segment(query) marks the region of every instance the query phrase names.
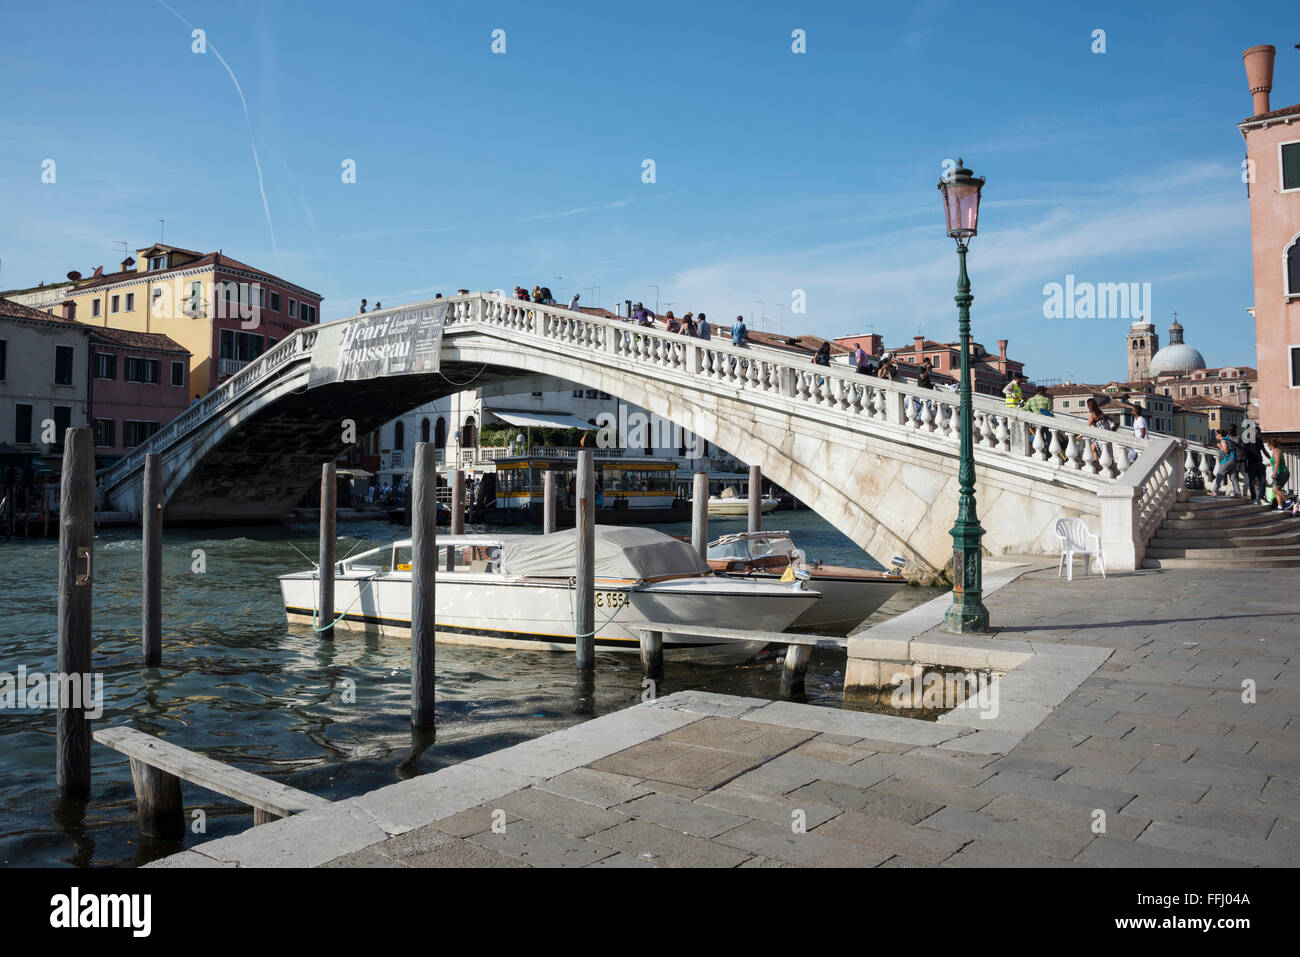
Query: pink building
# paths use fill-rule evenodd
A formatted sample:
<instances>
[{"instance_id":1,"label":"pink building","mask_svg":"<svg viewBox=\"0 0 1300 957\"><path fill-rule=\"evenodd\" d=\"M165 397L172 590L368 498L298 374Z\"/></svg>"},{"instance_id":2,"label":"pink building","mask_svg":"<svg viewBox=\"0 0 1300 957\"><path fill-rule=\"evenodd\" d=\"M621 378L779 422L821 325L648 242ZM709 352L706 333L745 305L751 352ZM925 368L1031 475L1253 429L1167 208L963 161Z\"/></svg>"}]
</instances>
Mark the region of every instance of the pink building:
<instances>
[{"instance_id":1,"label":"pink building","mask_svg":"<svg viewBox=\"0 0 1300 957\"><path fill-rule=\"evenodd\" d=\"M1247 49L1243 55L1253 106L1253 115L1237 124L1247 146L1250 203L1260 426L1267 436L1275 438L1292 456L1300 451L1300 103L1278 109L1270 108L1275 48L1267 44Z\"/></svg>"},{"instance_id":2,"label":"pink building","mask_svg":"<svg viewBox=\"0 0 1300 957\"><path fill-rule=\"evenodd\" d=\"M190 353L166 335L87 326L90 354L89 401L96 456L106 465L146 440L188 407L190 399Z\"/></svg>"}]
</instances>

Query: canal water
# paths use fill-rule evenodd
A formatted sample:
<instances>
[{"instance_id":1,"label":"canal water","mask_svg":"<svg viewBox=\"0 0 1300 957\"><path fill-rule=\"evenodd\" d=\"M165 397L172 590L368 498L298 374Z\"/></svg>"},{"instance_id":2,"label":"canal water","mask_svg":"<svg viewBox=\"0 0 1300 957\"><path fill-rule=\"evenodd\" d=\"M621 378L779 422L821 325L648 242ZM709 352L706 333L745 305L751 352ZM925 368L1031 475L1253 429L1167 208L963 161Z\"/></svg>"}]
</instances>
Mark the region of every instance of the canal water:
<instances>
[{"instance_id":1,"label":"canal water","mask_svg":"<svg viewBox=\"0 0 1300 957\"><path fill-rule=\"evenodd\" d=\"M125 724L336 801L462 761L635 704L642 694L638 660L632 655L598 653L594 695L576 691L572 654L439 646L437 656L437 740L413 736L409 723L409 641L343 633L332 641L287 632L276 575L309 567L318 547L315 525L165 532L163 663L158 669L139 667L141 545L138 529L105 529L97 536L94 572L94 668L103 675L104 712L94 726ZM0 866L93 866L141 864L183 846L141 846L127 758L96 744L92 746L92 795L87 805L60 806L55 797L55 711L0 710ZM56 665L57 542L16 540L0 546L0 673L52 674ZM781 668L772 658L724 668L676 662L668 653L663 693L692 689L776 699ZM877 567L861 550L812 511L780 512L764 516L767 528L788 528L809 557L836 564ZM182 786L192 828L183 847L251 827L251 810L189 784ZM808 702L839 707L844 663L842 651L817 651L808 669ZM341 523L339 557L381 545L406 532L385 522ZM940 589L911 587L900 590L872 619L899 613L940 593ZM711 535L744 530L744 519L710 521ZM689 535L689 522L663 531ZM198 551L207 568L197 573Z\"/></svg>"}]
</instances>

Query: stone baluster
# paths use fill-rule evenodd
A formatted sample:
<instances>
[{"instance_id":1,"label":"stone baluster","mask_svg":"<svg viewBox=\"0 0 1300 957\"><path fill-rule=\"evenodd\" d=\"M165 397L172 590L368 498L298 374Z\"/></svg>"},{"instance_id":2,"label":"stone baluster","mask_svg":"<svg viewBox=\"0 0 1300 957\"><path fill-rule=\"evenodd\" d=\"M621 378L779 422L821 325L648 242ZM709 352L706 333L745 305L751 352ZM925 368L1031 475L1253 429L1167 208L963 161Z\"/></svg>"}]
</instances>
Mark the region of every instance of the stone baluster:
<instances>
[{"instance_id":1,"label":"stone baluster","mask_svg":"<svg viewBox=\"0 0 1300 957\"><path fill-rule=\"evenodd\" d=\"M1054 467L1060 467L1062 450L1060 442L1060 434L1058 430L1054 429L1050 429L1050 438L1048 448L1048 459Z\"/></svg>"},{"instance_id":2,"label":"stone baluster","mask_svg":"<svg viewBox=\"0 0 1300 957\"><path fill-rule=\"evenodd\" d=\"M1117 475L1122 476L1129 468L1131 464L1128 453L1129 449L1125 446L1108 443L1114 450L1114 455L1117 471Z\"/></svg>"},{"instance_id":3,"label":"stone baluster","mask_svg":"<svg viewBox=\"0 0 1300 957\"><path fill-rule=\"evenodd\" d=\"M1079 451L1075 443L1075 437L1073 433L1067 433L1067 444L1065 450L1065 467L1072 469L1076 469L1080 468L1082 464L1079 458Z\"/></svg>"},{"instance_id":4,"label":"stone baluster","mask_svg":"<svg viewBox=\"0 0 1300 957\"><path fill-rule=\"evenodd\" d=\"M1081 465L1081 469L1090 474L1095 473L1095 456L1093 450L1093 444L1091 440L1084 436L1080 436L1080 442L1082 446Z\"/></svg>"},{"instance_id":5,"label":"stone baluster","mask_svg":"<svg viewBox=\"0 0 1300 957\"><path fill-rule=\"evenodd\" d=\"M914 430L918 427L918 423L916 419L916 408L914 400L909 396L904 396L903 401L903 423L906 428Z\"/></svg>"},{"instance_id":6,"label":"stone baluster","mask_svg":"<svg viewBox=\"0 0 1300 957\"><path fill-rule=\"evenodd\" d=\"M1045 461L1047 457L1047 446L1044 440L1043 435L1045 428L1040 427L1035 430L1032 446L1033 452L1033 457L1041 461Z\"/></svg>"},{"instance_id":7,"label":"stone baluster","mask_svg":"<svg viewBox=\"0 0 1300 957\"><path fill-rule=\"evenodd\" d=\"M1211 489L1213 484L1213 479L1214 465L1212 457L1207 453L1200 453L1201 461L1200 471L1203 478L1205 490L1207 491Z\"/></svg>"},{"instance_id":8,"label":"stone baluster","mask_svg":"<svg viewBox=\"0 0 1300 957\"><path fill-rule=\"evenodd\" d=\"M1100 441L1097 443L1101 454L1099 463L1101 472L1107 478L1113 477L1116 473L1114 469L1115 465L1110 442Z\"/></svg>"},{"instance_id":9,"label":"stone baluster","mask_svg":"<svg viewBox=\"0 0 1300 957\"><path fill-rule=\"evenodd\" d=\"M980 417L980 426L978 431L980 443L986 447L992 445L993 431L991 421L993 417L990 413L983 413Z\"/></svg>"},{"instance_id":10,"label":"stone baluster","mask_svg":"<svg viewBox=\"0 0 1300 957\"><path fill-rule=\"evenodd\" d=\"M928 433L934 433L937 428L935 410L929 401L923 401L921 411L921 428Z\"/></svg>"},{"instance_id":11,"label":"stone baluster","mask_svg":"<svg viewBox=\"0 0 1300 957\"><path fill-rule=\"evenodd\" d=\"M1010 451L1010 434L1008 428L1008 418L1000 415L997 419L997 424L995 432L996 446L997 450L1005 452Z\"/></svg>"},{"instance_id":12,"label":"stone baluster","mask_svg":"<svg viewBox=\"0 0 1300 957\"><path fill-rule=\"evenodd\" d=\"M874 418L883 420L886 416L885 390L882 388L877 388L873 390L873 400Z\"/></svg>"}]
</instances>

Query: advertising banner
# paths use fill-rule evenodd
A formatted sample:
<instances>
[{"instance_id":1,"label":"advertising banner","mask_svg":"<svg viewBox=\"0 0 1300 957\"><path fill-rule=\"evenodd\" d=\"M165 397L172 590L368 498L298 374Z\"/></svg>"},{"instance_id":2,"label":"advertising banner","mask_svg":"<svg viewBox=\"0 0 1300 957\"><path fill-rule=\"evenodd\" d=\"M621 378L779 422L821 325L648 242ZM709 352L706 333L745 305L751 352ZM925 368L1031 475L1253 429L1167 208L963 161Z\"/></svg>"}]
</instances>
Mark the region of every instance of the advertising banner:
<instances>
[{"instance_id":1,"label":"advertising banner","mask_svg":"<svg viewBox=\"0 0 1300 957\"><path fill-rule=\"evenodd\" d=\"M373 314L363 314L349 319L320 325L314 346L309 377L309 387L337 382L358 380L393 375L438 372L441 342L449 304L444 302Z\"/></svg>"}]
</instances>

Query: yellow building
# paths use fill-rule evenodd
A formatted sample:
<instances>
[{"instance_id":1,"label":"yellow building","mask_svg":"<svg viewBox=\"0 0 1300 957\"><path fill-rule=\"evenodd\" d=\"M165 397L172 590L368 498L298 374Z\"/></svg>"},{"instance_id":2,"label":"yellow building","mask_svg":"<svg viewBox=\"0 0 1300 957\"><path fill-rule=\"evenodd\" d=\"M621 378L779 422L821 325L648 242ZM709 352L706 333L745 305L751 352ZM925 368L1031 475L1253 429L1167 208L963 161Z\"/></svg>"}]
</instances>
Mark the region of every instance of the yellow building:
<instances>
[{"instance_id":1,"label":"yellow building","mask_svg":"<svg viewBox=\"0 0 1300 957\"><path fill-rule=\"evenodd\" d=\"M218 252L206 253L160 244L137 250L137 257L124 260L119 271L105 274L100 266L90 278L73 271L67 275L72 285L64 290L63 316L83 323L126 330L166 335L190 352L190 383L196 394L209 390L297 329L318 322L321 295Z\"/></svg>"}]
</instances>

